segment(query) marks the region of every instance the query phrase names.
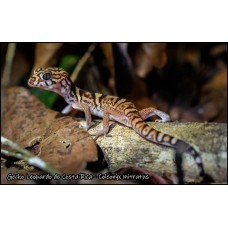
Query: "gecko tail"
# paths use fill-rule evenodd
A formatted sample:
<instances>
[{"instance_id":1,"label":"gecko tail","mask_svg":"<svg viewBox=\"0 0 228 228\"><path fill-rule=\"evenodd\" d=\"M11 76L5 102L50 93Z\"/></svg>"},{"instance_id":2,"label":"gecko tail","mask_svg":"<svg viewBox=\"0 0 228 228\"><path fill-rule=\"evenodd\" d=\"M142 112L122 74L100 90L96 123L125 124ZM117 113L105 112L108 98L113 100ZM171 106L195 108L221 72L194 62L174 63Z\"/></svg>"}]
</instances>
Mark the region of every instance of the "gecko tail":
<instances>
[{"instance_id":1,"label":"gecko tail","mask_svg":"<svg viewBox=\"0 0 228 228\"><path fill-rule=\"evenodd\" d=\"M202 159L196 150L190 145L181 140L178 140L175 145L176 149L175 159L177 167L177 174L179 179L179 183L182 184L184 183L183 176L184 176L182 166L182 159L183 153L187 153L191 155L193 158L196 164L199 171L199 176L202 177L203 181L205 178L205 174Z\"/></svg>"},{"instance_id":2,"label":"gecko tail","mask_svg":"<svg viewBox=\"0 0 228 228\"><path fill-rule=\"evenodd\" d=\"M177 138L167 134L161 132L156 130L150 126L145 122L142 119L138 114L139 113L133 113L131 112L129 116L129 120L130 119L132 124L132 128L140 135L144 138L152 142L175 149L175 159L177 170L178 183L180 184L184 184L184 173L182 167L183 154L186 153L190 154L193 158L196 164L199 171L199 175L203 178L203 182L205 179L205 175L202 160L199 154L198 153L192 146L185 142Z\"/></svg>"}]
</instances>

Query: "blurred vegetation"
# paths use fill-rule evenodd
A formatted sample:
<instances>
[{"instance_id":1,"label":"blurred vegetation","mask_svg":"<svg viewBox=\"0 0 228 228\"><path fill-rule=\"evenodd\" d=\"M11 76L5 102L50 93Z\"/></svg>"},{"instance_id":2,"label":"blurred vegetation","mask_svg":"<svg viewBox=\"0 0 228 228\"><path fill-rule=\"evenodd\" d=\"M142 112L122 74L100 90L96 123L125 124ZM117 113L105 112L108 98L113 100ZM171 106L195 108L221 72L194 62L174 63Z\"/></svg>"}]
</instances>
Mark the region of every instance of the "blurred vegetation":
<instances>
[{"instance_id":1,"label":"blurred vegetation","mask_svg":"<svg viewBox=\"0 0 228 228\"><path fill-rule=\"evenodd\" d=\"M6 80L7 84L2 82L2 86L22 86L27 88L41 100L46 106L55 110L60 111L66 105L62 98L55 93L34 88L28 88L27 81L34 68L40 67L55 66L63 68L71 75L75 70L81 61L81 66L76 71L76 79L75 84L79 87L94 92L100 92L104 94L111 94L126 98L134 102L139 109L150 106L154 106L170 114L173 119L184 121L211 121L226 122L227 118L225 101L227 97L226 90L227 48L227 44L223 43L114 43L98 43L93 51L88 51L93 43L17 43L15 49L11 69L7 71L7 52L10 48L10 44L6 43L1 43L1 79L3 76L4 70L9 73ZM204 89L214 80L217 81L211 86L210 91ZM219 95L219 104L215 102ZM223 71L225 76L218 76ZM212 109L218 110L212 113ZM84 62L82 60L87 55Z\"/></svg>"}]
</instances>

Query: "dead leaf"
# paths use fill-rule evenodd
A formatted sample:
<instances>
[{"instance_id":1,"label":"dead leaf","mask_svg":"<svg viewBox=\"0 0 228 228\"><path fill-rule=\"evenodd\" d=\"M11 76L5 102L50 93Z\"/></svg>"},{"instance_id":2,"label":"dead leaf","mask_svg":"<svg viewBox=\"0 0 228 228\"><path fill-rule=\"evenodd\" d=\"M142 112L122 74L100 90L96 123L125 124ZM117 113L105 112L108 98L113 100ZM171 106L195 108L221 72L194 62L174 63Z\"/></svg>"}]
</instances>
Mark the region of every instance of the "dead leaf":
<instances>
[{"instance_id":1,"label":"dead leaf","mask_svg":"<svg viewBox=\"0 0 228 228\"><path fill-rule=\"evenodd\" d=\"M210 52L210 55L215 56L220 54L224 52L227 52L227 44L221 43L223 44L218 44L213 47Z\"/></svg>"},{"instance_id":2,"label":"dead leaf","mask_svg":"<svg viewBox=\"0 0 228 228\"><path fill-rule=\"evenodd\" d=\"M204 87L203 88L203 89L205 92L217 89L224 88L224 87L227 88L227 68L225 69L223 69L216 73L212 79L206 83Z\"/></svg>"},{"instance_id":3,"label":"dead leaf","mask_svg":"<svg viewBox=\"0 0 228 228\"><path fill-rule=\"evenodd\" d=\"M62 47L63 43L38 43L36 44L35 53L35 61L33 69L39 68L40 67L44 67L51 66L55 65L56 61L56 57L55 59L58 50Z\"/></svg>"},{"instance_id":4,"label":"dead leaf","mask_svg":"<svg viewBox=\"0 0 228 228\"><path fill-rule=\"evenodd\" d=\"M195 107L186 111L184 111L181 117L181 121L198 121L202 122L206 121L210 121L212 120L218 122L227 122L227 69L222 69L224 70L221 70L213 76L211 80L210 80L203 86L200 99L199 104Z\"/></svg>"},{"instance_id":5,"label":"dead leaf","mask_svg":"<svg viewBox=\"0 0 228 228\"><path fill-rule=\"evenodd\" d=\"M74 120L73 122L71 117L66 116L54 120L47 130L40 145L40 157L48 163L63 173L68 173L66 174L74 173L80 171L84 169L88 161L97 161L97 153L96 145L93 140L87 132L80 128L78 123L76 124Z\"/></svg>"},{"instance_id":6,"label":"dead leaf","mask_svg":"<svg viewBox=\"0 0 228 228\"><path fill-rule=\"evenodd\" d=\"M213 118L211 117L217 117L213 119L213 120L217 122L227 122L227 68L221 70L215 74L213 78L207 83L206 83L202 89L202 93L200 101L200 103L213 103L213 106L216 106L216 110L211 109L213 108L213 107L204 108L204 113L208 112L210 108L210 113L217 112L217 114L212 116L212 113L210 116L210 119L208 118L209 121Z\"/></svg>"},{"instance_id":7,"label":"dead leaf","mask_svg":"<svg viewBox=\"0 0 228 228\"><path fill-rule=\"evenodd\" d=\"M167 62L166 49L166 44L164 43L142 43L137 50L133 53L132 60L134 67L135 70L137 75L142 78L145 78L152 69L154 67L161 69L166 63Z\"/></svg>"},{"instance_id":8,"label":"dead leaf","mask_svg":"<svg viewBox=\"0 0 228 228\"><path fill-rule=\"evenodd\" d=\"M71 117L63 115L59 113L46 108L43 104L40 103L36 97L29 93L29 91L22 87L12 87L7 89L5 94L4 101L5 106L4 106L2 130L2 135L7 138L18 144L23 148L30 147L37 143L36 150L42 159L55 168L62 172L68 173L71 172L79 172L83 169L88 161L93 161L97 160L97 149L94 140L90 137L89 133L79 128L79 124Z\"/></svg>"},{"instance_id":9,"label":"dead leaf","mask_svg":"<svg viewBox=\"0 0 228 228\"><path fill-rule=\"evenodd\" d=\"M54 111L45 108L45 106L27 90L22 87L9 87L5 92L3 99L3 105L2 130L2 135L7 138L18 144L23 148L30 147L39 142L44 134L46 129L50 124L50 123L58 113Z\"/></svg>"}]
</instances>

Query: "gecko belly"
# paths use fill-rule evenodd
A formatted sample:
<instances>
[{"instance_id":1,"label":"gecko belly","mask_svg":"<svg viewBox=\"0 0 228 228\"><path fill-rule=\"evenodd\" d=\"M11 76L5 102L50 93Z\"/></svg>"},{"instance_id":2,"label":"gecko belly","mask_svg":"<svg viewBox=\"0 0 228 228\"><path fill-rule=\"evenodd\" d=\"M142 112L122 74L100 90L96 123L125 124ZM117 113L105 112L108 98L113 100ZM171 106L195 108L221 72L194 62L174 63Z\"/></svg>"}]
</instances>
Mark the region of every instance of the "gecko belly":
<instances>
[{"instance_id":1,"label":"gecko belly","mask_svg":"<svg viewBox=\"0 0 228 228\"><path fill-rule=\"evenodd\" d=\"M102 118L103 116L103 110L99 110L91 108L90 107L91 114Z\"/></svg>"},{"instance_id":2,"label":"gecko belly","mask_svg":"<svg viewBox=\"0 0 228 228\"><path fill-rule=\"evenodd\" d=\"M103 118L103 110L101 110L90 108L91 114L98 117ZM109 119L115 121L116 119L111 115L109 115Z\"/></svg>"},{"instance_id":3,"label":"gecko belly","mask_svg":"<svg viewBox=\"0 0 228 228\"><path fill-rule=\"evenodd\" d=\"M114 116L110 114L109 116L109 120L115 121L120 123L126 126L131 127L131 125L125 116ZM97 116L101 118L103 118L103 112L104 114L103 110L99 110L90 108L91 114L95 116Z\"/></svg>"}]
</instances>

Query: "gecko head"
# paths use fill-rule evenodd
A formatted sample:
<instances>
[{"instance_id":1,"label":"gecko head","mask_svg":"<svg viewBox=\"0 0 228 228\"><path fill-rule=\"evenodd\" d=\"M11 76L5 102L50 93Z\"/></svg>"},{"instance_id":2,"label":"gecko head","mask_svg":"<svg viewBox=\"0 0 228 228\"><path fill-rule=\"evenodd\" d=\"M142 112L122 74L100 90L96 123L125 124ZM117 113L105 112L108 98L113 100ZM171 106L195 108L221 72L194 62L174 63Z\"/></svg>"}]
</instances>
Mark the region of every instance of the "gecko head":
<instances>
[{"instance_id":1,"label":"gecko head","mask_svg":"<svg viewBox=\"0 0 228 228\"><path fill-rule=\"evenodd\" d=\"M50 67L46 68L40 68L36 69L29 79L27 84L31 87L35 87L43 89L52 91L64 96L72 90L73 84L67 72L61 68L55 67Z\"/></svg>"}]
</instances>

